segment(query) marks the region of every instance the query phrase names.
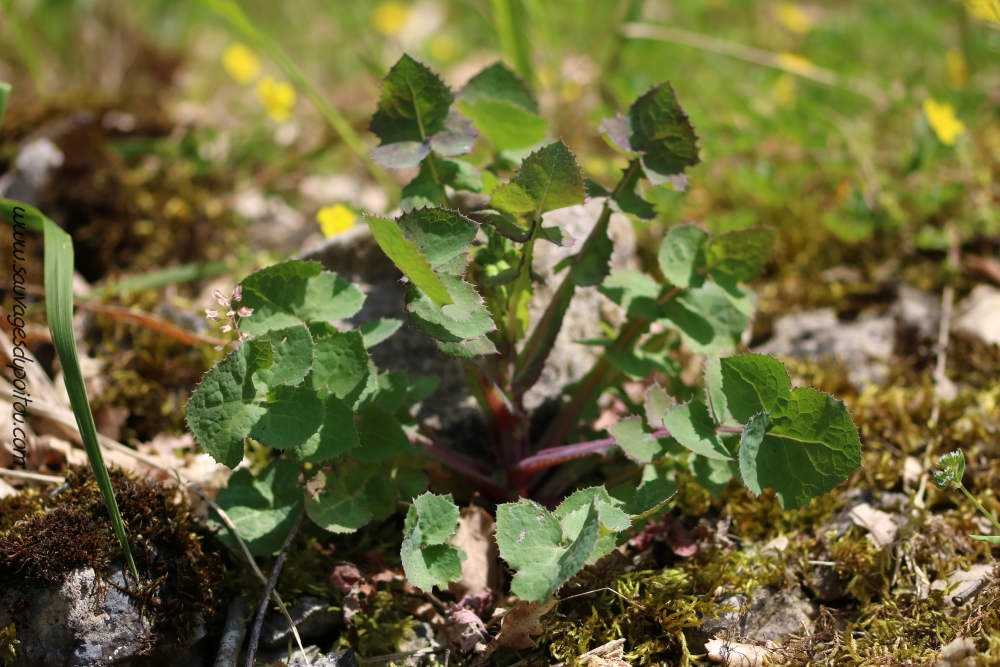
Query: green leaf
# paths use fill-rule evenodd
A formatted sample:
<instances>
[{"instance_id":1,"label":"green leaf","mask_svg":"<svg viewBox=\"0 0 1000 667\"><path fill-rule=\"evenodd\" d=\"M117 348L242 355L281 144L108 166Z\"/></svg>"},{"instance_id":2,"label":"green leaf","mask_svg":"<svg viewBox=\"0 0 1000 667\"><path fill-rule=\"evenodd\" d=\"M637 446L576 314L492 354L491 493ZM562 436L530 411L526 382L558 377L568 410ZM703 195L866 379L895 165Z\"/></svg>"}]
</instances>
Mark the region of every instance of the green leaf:
<instances>
[{"instance_id":1,"label":"green leaf","mask_svg":"<svg viewBox=\"0 0 1000 667\"><path fill-rule=\"evenodd\" d=\"M652 428L659 428L662 424L663 418L667 411L674 403L673 399L668 395L663 387L655 382L648 388L643 405L647 423Z\"/></svg>"},{"instance_id":2,"label":"green leaf","mask_svg":"<svg viewBox=\"0 0 1000 667\"><path fill-rule=\"evenodd\" d=\"M359 431L361 447L350 452L353 459L367 463L377 463L394 456L412 451L413 447L398 421L393 415L376 405L369 405L360 411Z\"/></svg>"},{"instance_id":3,"label":"green leaf","mask_svg":"<svg viewBox=\"0 0 1000 667\"><path fill-rule=\"evenodd\" d=\"M574 294L574 284L565 279L560 285L541 318L536 324L517 359L512 385L515 391L523 393L535 384L541 375L546 361L554 345Z\"/></svg>"},{"instance_id":4,"label":"green leaf","mask_svg":"<svg viewBox=\"0 0 1000 667\"><path fill-rule=\"evenodd\" d=\"M308 515L317 525L332 533L350 533L365 525L373 519L382 520L392 515L395 510L398 497L397 489L392 480L391 473L381 466L364 464L349 460L340 463L331 469L319 471L307 484L305 491L305 507Z\"/></svg>"},{"instance_id":5,"label":"green leaf","mask_svg":"<svg viewBox=\"0 0 1000 667\"><path fill-rule=\"evenodd\" d=\"M476 103L460 101L457 107L475 126L492 145L497 152L525 149L535 146L544 140L546 135L546 123L544 119L505 101L483 100Z\"/></svg>"},{"instance_id":6,"label":"green leaf","mask_svg":"<svg viewBox=\"0 0 1000 667\"><path fill-rule=\"evenodd\" d=\"M651 464L643 465L641 479L635 485L628 483L617 486L608 493L617 500L622 508L631 515L632 523L651 517L664 509L667 502L676 492L678 488L673 469Z\"/></svg>"},{"instance_id":7,"label":"green leaf","mask_svg":"<svg viewBox=\"0 0 1000 667\"><path fill-rule=\"evenodd\" d=\"M403 403L406 397L408 385L407 373L402 371L379 375L377 379L378 390L370 404L376 406L389 413L394 413Z\"/></svg>"},{"instance_id":8,"label":"green leaf","mask_svg":"<svg viewBox=\"0 0 1000 667\"><path fill-rule=\"evenodd\" d=\"M371 363L361 332L356 331L338 332L314 339L315 359L312 370L306 380L306 385L315 390L325 390L353 406L361 397L367 386L371 372Z\"/></svg>"},{"instance_id":9,"label":"green leaf","mask_svg":"<svg viewBox=\"0 0 1000 667\"><path fill-rule=\"evenodd\" d=\"M962 485L962 480L964 476L965 466L965 460L963 450L956 450L956 451L946 454L939 458L937 464L940 470L934 472L933 481L938 488L945 489L950 487L957 488Z\"/></svg>"},{"instance_id":10,"label":"green leaf","mask_svg":"<svg viewBox=\"0 0 1000 667\"><path fill-rule=\"evenodd\" d=\"M496 152L528 148L537 145L546 137L546 123L538 114L538 106L525 83L500 63L496 63L474 76L458 94L458 108L468 117L493 146Z\"/></svg>"},{"instance_id":11,"label":"green leaf","mask_svg":"<svg viewBox=\"0 0 1000 667\"><path fill-rule=\"evenodd\" d=\"M100 490L116 536L131 574L138 581L139 575L130 549L125 526L118 507L110 477L105 463L78 356L73 314L74 251L72 238L52 221L35 208L5 199L0 201L0 211L13 228L14 241L23 236L25 228L37 231L40 225L44 233L44 284L46 296L46 312L53 343L62 369L66 391L95 480ZM0 87L0 120L10 89L9 85L3 83Z\"/></svg>"},{"instance_id":12,"label":"green leaf","mask_svg":"<svg viewBox=\"0 0 1000 667\"><path fill-rule=\"evenodd\" d=\"M303 323L347 319L357 313L363 305L365 297L357 287L346 282L334 273L323 271L319 263L290 260L253 273L242 281L243 298L241 305L255 309L251 316L242 320L240 326L243 332L255 335L271 329L279 329Z\"/></svg>"},{"instance_id":13,"label":"green leaf","mask_svg":"<svg viewBox=\"0 0 1000 667\"><path fill-rule=\"evenodd\" d=\"M565 535L574 539L580 533L587 518L589 509L596 506L600 525L599 537L593 551L587 559L586 564L592 564L615 549L617 534L631 527L631 519L628 513L619 508L607 491L602 486L578 490L565 499L552 514L561 522Z\"/></svg>"},{"instance_id":14,"label":"green leaf","mask_svg":"<svg viewBox=\"0 0 1000 667\"><path fill-rule=\"evenodd\" d=\"M350 406L334 395L330 395L323 399L324 420L318 431L303 444L286 450L287 454L296 460L314 463L322 463L354 449L361 443L355 421L355 415Z\"/></svg>"},{"instance_id":15,"label":"green leaf","mask_svg":"<svg viewBox=\"0 0 1000 667\"><path fill-rule=\"evenodd\" d=\"M484 225L488 225L505 238L520 243L526 242L531 236L535 226L513 215L490 209L484 209L472 214L475 219Z\"/></svg>"},{"instance_id":16,"label":"green leaf","mask_svg":"<svg viewBox=\"0 0 1000 667\"><path fill-rule=\"evenodd\" d=\"M660 267L667 280L674 285L687 288L700 287L704 282L703 270L707 263L705 249L709 234L696 225L677 225L669 229L661 246L658 257Z\"/></svg>"},{"instance_id":17,"label":"green leaf","mask_svg":"<svg viewBox=\"0 0 1000 667\"><path fill-rule=\"evenodd\" d=\"M273 360L269 368L257 370L253 378L258 384L258 391L266 392L270 388L283 384L290 385L298 385L312 368L314 356L313 341L308 329L304 324L266 332L256 339L269 342Z\"/></svg>"},{"instance_id":18,"label":"green leaf","mask_svg":"<svg viewBox=\"0 0 1000 667\"><path fill-rule=\"evenodd\" d=\"M501 556L513 570L518 571L511 583L511 591L521 599L542 602L549 598L585 565L596 546L600 530L597 502L587 507L577 535L573 537L566 535L558 519L538 503L522 498L518 502L502 504L497 509L497 541Z\"/></svg>"},{"instance_id":19,"label":"green leaf","mask_svg":"<svg viewBox=\"0 0 1000 667\"><path fill-rule=\"evenodd\" d=\"M584 287L598 285L609 275L609 264L614 248L608 233L609 216L602 218L591 232L580 252L571 259L570 268L572 280L577 286Z\"/></svg>"},{"instance_id":20,"label":"green leaf","mask_svg":"<svg viewBox=\"0 0 1000 667\"><path fill-rule=\"evenodd\" d=\"M713 420L716 424L723 425L728 421L732 420L732 416L729 411L726 396L723 390L723 379L721 363L717 356L709 355L705 361L704 379L706 399Z\"/></svg>"},{"instance_id":21,"label":"green leaf","mask_svg":"<svg viewBox=\"0 0 1000 667\"><path fill-rule=\"evenodd\" d=\"M739 346L743 332L749 324L749 317L729 299L715 283L707 283L699 288L686 290L684 293L662 306L663 318L679 330L686 344L697 354L710 354L731 350Z\"/></svg>"},{"instance_id":22,"label":"green leaf","mask_svg":"<svg viewBox=\"0 0 1000 667\"><path fill-rule=\"evenodd\" d=\"M652 204L645 200L636 190L643 170L626 168L623 173L628 177L618 186L618 194L611 197L611 205L613 210L634 216L642 220L653 220L656 216L656 212Z\"/></svg>"},{"instance_id":23,"label":"green leaf","mask_svg":"<svg viewBox=\"0 0 1000 667\"><path fill-rule=\"evenodd\" d=\"M629 116L631 127L629 146L633 151L642 153L642 163L647 177L655 186L670 182L677 190L683 190L687 182L683 174L685 168L699 163L697 137L686 114L677 102L673 88L667 83L652 88L637 99L630 109Z\"/></svg>"},{"instance_id":24,"label":"green leaf","mask_svg":"<svg viewBox=\"0 0 1000 667\"><path fill-rule=\"evenodd\" d=\"M970 538L977 541L980 541L992 544L1000 544L1000 536L969 535Z\"/></svg>"},{"instance_id":25,"label":"green leaf","mask_svg":"<svg viewBox=\"0 0 1000 667\"><path fill-rule=\"evenodd\" d=\"M446 157L453 157L466 154L472 150L477 133L471 121L454 110L450 110L444 124L443 128L430 137L430 146L438 155Z\"/></svg>"},{"instance_id":26,"label":"green leaf","mask_svg":"<svg viewBox=\"0 0 1000 667\"><path fill-rule=\"evenodd\" d=\"M636 158L641 154L633 150L630 141L630 137L632 134L632 127L630 118L618 113L614 118L604 118L599 126L599 130L609 145L624 155L630 158Z\"/></svg>"},{"instance_id":27,"label":"green leaf","mask_svg":"<svg viewBox=\"0 0 1000 667\"><path fill-rule=\"evenodd\" d=\"M441 381L441 377L431 376L408 376L408 382L407 393L404 402L405 406L412 406L432 395L440 385Z\"/></svg>"},{"instance_id":28,"label":"green leaf","mask_svg":"<svg viewBox=\"0 0 1000 667\"><path fill-rule=\"evenodd\" d=\"M539 112L538 105L526 83L522 79L500 62L496 62L472 77L458 94L458 101L473 104L486 100L503 101L534 114Z\"/></svg>"},{"instance_id":29,"label":"green leaf","mask_svg":"<svg viewBox=\"0 0 1000 667\"><path fill-rule=\"evenodd\" d=\"M608 432L629 458L640 463L648 463L660 458L667 454L669 442L666 438L654 438L651 429L645 425L640 417L631 416L621 419L608 428Z\"/></svg>"},{"instance_id":30,"label":"green leaf","mask_svg":"<svg viewBox=\"0 0 1000 667\"><path fill-rule=\"evenodd\" d=\"M521 224L522 228L530 226L531 222L539 220L546 212L582 203L586 200L582 173L575 157L561 140L553 143L533 153L523 160L513 180L500 186L494 192L490 203L493 208L512 214L527 214L528 222Z\"/></svg>"},{"instance_id":31,"label":"green leaf","mask_svg":"<svg viewBox=\"0 0 1000 667\"><path fill-rule=\"evenodd\" d=\"M292 447L303 443L316 432L324 420L324 407L316 392L305 387L276 386L265 393L266 386L253 376L259 371L270 369L274 358L268 341L249 339L236 350L209 370L189 401L187 408L187 421L199 445L216 459L232 469L243 459L243 443L248 436L275 448Z\"/></svg>"},{"instance_id":32,"label":"green leaf","mask_svg":"<svg viewBox=\"0 0 1000 667\"><path fill-rule=\"evenodd\" d=\"M422 209L405 213L393 222L373 215L366 218L380 247L407 277L446 317L461 320L466 319L482 305L482 300L472 286L461 280L468 262L468 249L475 238L479 228L478 224L456 212L443 209Z\"/></svg>"},{"instance_id":33,"label":"green leaf","mask_svg":"<svg viewBox=\"0 0 1000 667\"><path fill-rule=\"evenodd\" d=\"M420 171L417 176L403 188L400 206L405 211L427 207L435 207L447 202L445 186L450 186L457 190L465 190L479 193L483 187L481 174L474 166L464 161L439 158L431 154L420 163Z\"/></svg>"},{"instance_id":34,"label":"green leaf","mask_svg":"<svg viewBox=\"0 0 1000 667\"><path fill-rule=\"evenodd\" d=\"M280 549L302 507L303 499L298 485L299 467L288 460L278 459L267 466L255 480L249 468L241 468L232 474L225 488L219 490L216 502L231 519L252 555L265 556L277 553ZM224 525L210 517L209 524L223 542L234 549L239 549L238 542Z\"/></svg>"},{"instance_id":35,"label":"green leaf","mask_svg":"<svg viewBox=\"0 0 1000 667\"><path fill-rule=\"evenodd\" d=\"M407 516L404 537L401 550L401 559L408 582L421 590L430 591L434 587L445 588L448 583L460 580L462 575L461 563L467 558L465 552L447 543L455 534L459 518L459 510L452 500L451 495L442 496L426 493L414 499Z\"/></svg>"},{"instance_id":36,"label":"green leaf","mask_svg":"<svg viewBox=\"0 0 1000 667\"><path fill-rule=\"evenodd\" d=\"M709 458L723 460L732 459L729 452L715 431L717 426L704 403L696 399L686 404L669 408L663 420L663 424L680 444L691 451Z\"/></svg>"},{"instance_id":37,"label":"green leaf","mask_svg":"<svg viewBox=\"0 0 1000 667\"><path fill-rule=\"evenodd\" d=\"M404 54L383 80L382 91L377 111L371 121L370 130L382 140L382 145L404 142L423 142L444 128L454 96L446 84L431 70L409 56Z\"/></svg>"},{"instance_id":38,"label":"green leaf","mask_svg":"<svg viewBox=\"0 0 1000 667\"><path fill-rule=\"evenodd\" d=\"M757 354L740 355L721 359L721 372L723 380L723 391L727 400L728 407L734 418L742 424L746 424L755 415L775 408L779 397L786 395L791 391L791 383L784 365L779 361L770 356Z\"/></svg>"},{"instance_id":39,"label":"green leaf","mask_svg":"<svg viewBox=\"0 0 1000 667\"><path fill-rule=\"evenodd\" d=\"M485 355L498 354L495 344L486 336L480 338L458 342L448 342L436 341L439 348L445 354L456 357L466 359L471 359Z\"/></svg>"},{"instance_id":40,"label":"green leaf","mask_svg":"<svg viewBox=\"0 0 1000 667\"><path fill-rule=\"evenodd\" d=\"M359 330L362 335L365 349L369 349L391 337L402 325L402 321L397 319L389 318L382 318L377 320L373 320L360 325Z\"/></svg>"},{"instance_id":41,"label":"green leaf","mask_svg":"<svg viewBox=\"0 0 1000 667\"><path fill-rule=\"evenodd\" d=\"M764 264L770 256L776 234L776 230L764 228L750 228L731 231L714 237L709 242L705 252L709 275L724 288L729 289L739 283L748 283L757 278Z\"/></svg>"},{"instance_id":42,"label":"green leaf","mask_svg":"<svg viewBox=\"0 0 1000 667\"><path fill-rule=\"evenodd\" d=\"M641 272L630 270L616 270L611 272L599 287L598 291L615 303L625 308L628 315L653 320L660 318L662 314L662 308L658 302L662 289L652 278Z\"/></svg>"},{"instance_id":43,"label":"green leaf","mask_svg":"<svg viewBox=\"0 0 1000 667\"><path fill-rule=\"evenodd\" d=\"M688 463L690 472L700 486L708 491L714 497L719 497L728 486L730 481L738 471L738 463L734 461L727 461L707 458L703 456L692 455ZM738 440L733 436L727 436L724 440Z\"/></svg>"},{"instance_id":44,"label":"green leaf","mask_svg":"<svg viewBox=\"0 0 1000 667\"><path fill-rule=\"evenodd\" d=\"M370 150L373 161L384 167L398 169L408 169L418 166L430 153L430 142L401 141L393 143L381 145Z\"/></svg>"},{"instance_id":45,"label":"green leaf","mask_svg":"<svg viewBox=\"0 0 1000 667\"><path fill-rule=\"evenodd\" d=\"M774 488L783 509L795 509L805 505L813 498L829 491L842 482L860 465L860 443L857 431L844 404L823 393L803 386L777 397L772 409L751 418L744 430L739 455L741 472L745 485L758 496L765 487Z\"/></svg>"},{"instance_id":46,"label":"green leaf","mask_svg":"<svg viewBox=\"0 0 1000 667\"><path fill-rule=\"evenodd\" d=\"M409 285L407 290L405 303L409 321L434 339L447 343L457 343L477 339L496 329L495 325L487 308L483 304L464 321L458 321L447 316L441 308L437 307L427 295L413 285Z\"/></svg>"}]
</instances>

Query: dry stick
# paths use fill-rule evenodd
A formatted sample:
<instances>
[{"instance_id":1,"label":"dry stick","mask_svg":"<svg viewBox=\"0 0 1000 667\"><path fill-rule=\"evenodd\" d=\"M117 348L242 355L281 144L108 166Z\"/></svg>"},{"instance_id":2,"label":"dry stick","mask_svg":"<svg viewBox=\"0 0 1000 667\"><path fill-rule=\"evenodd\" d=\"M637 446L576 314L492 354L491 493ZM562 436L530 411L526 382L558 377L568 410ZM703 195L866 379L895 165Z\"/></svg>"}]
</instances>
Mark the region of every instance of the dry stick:
<instances>
[{"instance_id":1,"label":"dry stick","mask_svg":"<svg viewBox=\"0 0 1000 667\"><path fill-rule=\"evenodd\" d=\"M260 633L264 617L268 607L268 602L275 587L278 576L287 558L288 553L300 526L305 513L304 507L299 513L282 547L269 579L266 584L264 593L259 603L247 652L246 667L253 667ZM303 651L303 657L308 660Z\"/></svg>"},{"instance_id":2,"label":"dry stick","mask_svg":"<svg viewBox=\"0 0 1000 667\"><path fill-rule=\"evenodd\" d=\"M65 482L65 477L36 473L0 468L0 476L5 476L16 479L46 482L57 484L61 484Z\"/></svg>"},{"instance_id":3,"label":"dry stick","mask_svg":"<svg viewBox=\"0 0 1000 667\"><path fill-rule=\"evenodd\" d=\"M759 65L772 68L829 86L844 88L868 97L879 106L887 105L887 95L879 86L867 80L842 76L831 70L817 66L803 59L794 59L787 56L729 41L676 28L642 23L628 23L621 26L621 33L628 38L637 39L648 39L679 44L732 57Z\"/></svg>"}]
</instances>

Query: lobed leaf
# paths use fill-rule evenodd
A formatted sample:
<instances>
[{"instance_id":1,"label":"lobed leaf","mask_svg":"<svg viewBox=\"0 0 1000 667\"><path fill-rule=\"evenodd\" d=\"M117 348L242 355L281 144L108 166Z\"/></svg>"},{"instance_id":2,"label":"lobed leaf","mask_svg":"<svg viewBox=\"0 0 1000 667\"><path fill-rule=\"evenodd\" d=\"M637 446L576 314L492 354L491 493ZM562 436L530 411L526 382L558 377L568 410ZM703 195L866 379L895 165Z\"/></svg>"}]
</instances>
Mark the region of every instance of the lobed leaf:
<instances>
[{"instance_id":1,"label":"lobed leaf","mask_svg":"<svg viewBox=\"0 0 1000 667\"><path fill-rule=\"evenodd\" d=\"M831 490L860 465L860 442L857 431L844 404L823 393L804 387L792 388L784 367L774 359L763 355L750 354L722 360L723 389L733 416L746 424L741 440L739 455L740 469L745 485L758 496L767 486L774 489L783 508L792 509L805 505L813 498Z\"/></svg>"},{"instance_id":2,"label":"lobed leaf","mask_svg":"<svg viewBox=\"0 0 1000 667\"><path fill-rule=\"evenodd\" d=\"M253 273L241 282L243 297L241 305L255 309L253 314L241 321L241 330L252 335L260 334L271 329L278 329L305 323L349 319L361 309L365 298L361 291L332 272L323 271L320 263L290 260Z\"/></svg>"},{"instance_id":3,"label":"lobed leaf","mask_svg":"<svg viewBox=\"0 0 1000 667\"><path fill-rule=\"evenodd\" d=\"M243 459L244 440L250 436L262 443L279 449L302 444L317 431L324 419L323 404L314 391L306 387L293 387L278 385L272 388L255 378L256 372L270 369L274 360L270 343L265 340L248 339L236 350L209 370L189 401L187 408L187 421L199 445L217 460L233 469Z\"/></svg>"},{"instance_id":4,"label":"lobed leaf","mask_svg":"<svg viewBox=\"0 0 1000 667\"><path fill-rule=\"evenodd\" d=\"M302 506L303 500L298 487L299 467L288 460L278 459L269 464L255 480L249 468L241 468L231 475L225 488L219 490L216 501L233 522L252 555L265 556L278 553ZM209 524L223 542L234 549L239 549L238 543L226 526L210 517Z\"/></svg>"},{"instance_id":5,"label":"lobed leaf","mask_svg":"<svg viewBox=\"0 0 1000 667\"><path fill-rule=\"evenodd\" d=\"M706 243L709 237L708 233L696 225L677 225L670 228L665 236L658 255L659 265L666 279L677 287L694 288L702 286L704 282L703 270L707 263L705 252Z\"/></svg>"},{"instance_id":6,"label":"lobed leaf","mask_svg":"<svg viewBox=\"0 0 1000 667\"><path fill-rule=\"evenodd\" d=\"M464 551L449 544L450 539L455 535L459 518L459 510L452 500L451 495L442 496L426 493L414 499L407 515L401 552L401 560L409 583L422 590L429 591L435 587L444 588L448 583L460 580L462 575L461 563L467 558Z\"/></svg>"},{"instance_id":7,"label":"lobed leaf","mask_svg":"<svg viewBox=\"0 0 1000 667\"><path fill-rule=\"evenodd\" d=\"M501 556L516 573L511 583L511 591L521 599L532 601L545 601L584 566L597 544L600 528L597 498L586 508L577 533L572 536L566 534L557 518L538 503L522 498L518 502L502 504L497 509L497 541Z\"/></svg>"},{"instance_id":8,"label":"lobed leaf","mask_svg":"<svg viewBox=\"0 0 1000 667\"><path fill-rule=\"evenodd\" d=\"M491 143L497 152L529 148L538 144L545 138L546 123L538 114L538 106L526 84L516 75L500 63L495 63L472 78L458 94L458 108L466 115Z\"/></svg>"},{"instance_id":9,"label":"lobed leaf","mask_svg":"<svg viewBox=\"0 0 1000 667\"><path fill-rule=\"evenodd\" d=\"M695 399L686 404L672 407L668 409L663 419L663 424L680 444L692 452L711 459L728 460L732 458L721 438L716 433L716 424L704 403Z\"/></svg>"},{"instance_id":10,"label":"lobed leaf","mask_svg":"<svg viewBox=\"0 0 1000 667\"><path fill-rule=\"evenodd\" d=\"M365 464L347 460L330 469L322 470L308 481L305 491L305 507L308 515L317 525L332 533L350 533L365 525L373 519L380 520L388 518L395 510L398 494L390 472L381 466Z\"/></svg>"},{"instance_id":11,"label":"lobed leaf","mask_svg":"<svg viewBox=\"0 0 1000 667\"><path fill-rule=\"evenodd\" d=\"M258 341L266 341L271 345L272 363L268 368L257 370L252 377L258 386L258 392L265 392L270 388L282 384L293 386L300 384L313 365L314 355L313 339L306 325L298 325L269 331L257 337Z\"/></svg>"}]
</instances>

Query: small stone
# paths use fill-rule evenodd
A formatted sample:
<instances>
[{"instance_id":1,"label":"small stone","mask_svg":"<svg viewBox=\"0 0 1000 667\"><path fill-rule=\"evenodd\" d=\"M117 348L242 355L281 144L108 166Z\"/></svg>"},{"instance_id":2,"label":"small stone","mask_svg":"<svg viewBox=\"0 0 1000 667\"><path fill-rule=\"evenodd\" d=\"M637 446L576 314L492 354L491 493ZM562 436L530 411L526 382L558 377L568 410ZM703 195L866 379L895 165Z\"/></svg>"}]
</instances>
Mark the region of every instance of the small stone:
<instances>
[{"instance_id":1,"label":"small stone","mask_svg":"<svg viewBox=\"0 0 1000 667\"><path fill-rule=\"evenodd\" d=\"M974 642L970 638L957 637L942 648L936 661L933 667L964 667L971 659L971 664L975 665L974 657L977 653Z\"/></svg>"},{"instance_id":2,"label":"small stone","mask_svg":"<svg viewBox=\"0 0 1000 667\"><path fill-rule=\"evenodd\" d=\"M341 616L329 610L330 604L318 598L303 596L298 604L288 609L289 615L295 624L303 643L310 640L324 640L340 624ZM294 637L287 620L281 612L271 611L267 616L261 630L260 645L268 647L286 646Z\"/></svg>"},{"instance_id":3,"label":"small stone","mask_svg":"<svg viewBox=\"0 0 1000 667\"><path fill-rule=\"evenodd\" d=\"M317 661L313 663L313 667L359 667L354 651L351 648L343 651L327 654Z\"/></svg>"},{"instance_id":4,"label":"small stone","mask_svg":"<svg viewBox=\"0 0 1000 667\"><path fill-rule=\"evenodd\" d=\"M957 334L966 336L987 344L1000 345L1000 289L987 285L981 285L974 288L968 298L961 302L957 308L958 315L952 321L952 331Z\"/></svg>"}]
</instances>

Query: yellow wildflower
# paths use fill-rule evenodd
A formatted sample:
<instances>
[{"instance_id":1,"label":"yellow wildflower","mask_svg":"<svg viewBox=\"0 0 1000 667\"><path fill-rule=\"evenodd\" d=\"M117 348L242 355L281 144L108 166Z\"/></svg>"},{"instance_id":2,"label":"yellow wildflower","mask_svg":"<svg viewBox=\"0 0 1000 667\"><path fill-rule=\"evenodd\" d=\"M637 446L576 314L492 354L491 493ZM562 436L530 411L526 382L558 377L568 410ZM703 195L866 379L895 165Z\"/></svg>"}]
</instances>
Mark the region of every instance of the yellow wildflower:
<instances>
[{"instance_id":1,"label":"yellow wildflower","mask_svg":"<svg viewBox=\"0 0 1000 667\"><path fill-rule=\"evenodd\" d=\"M948 146L953 146L956 142L958 136L964 133L966 128L962 122L956 118L954 106L949 103L940 103L929 97L923 104L923 110L929 125L942 143Z\"/></svg>"},{"instance_id":2,"label":"yellow wildflower","mask_svg":"<svg viewBox=\"0 0 1000 667\"><path fill-rule=\"evenodd\" d=\"M813 72L815 65L805 58L799 55L791 53L780 53L776 56L779 67L794 74L807 75Z\"/></svg>"},{"instance_id":3,"label":"yellow wildflower","mask_svg":"<svg viewBox=\"0 0 1000 667\"><path fill-rule=\"evenodd\" d=\"M965 0L965 5L969 13L972 17L984 22L991 23L995 26L1000 25L1000 0Z\"/></svg>"},{"instance_id":4,"label":"yellow wildflower","mask_svg":"<svg viewBox=\"0 0 1000 667\"><path fill-rule=\"evenodd\" d=\"M321 208L317 214L316 218L320 225L321 230L325 237L329 238L350 230L355 225L357 217L354 211L342 204L336 204L334 205Z\"/></svg>"},{"instance_id":5,"label":"yellow wildflower","mask_svg":"<svg viewBox=\"0 0 1000 667\"><path fill-rule=\"evenodd\" d=\"M245 45L238 43L233 43L225 50L222 59L224 67L230 76L240 84L246 85L254 81L260 73L261 63L254 53Z\"/></svg>"},{"instance_id":6,"label":"yellow wildflower","mask_svg":"<svg viewBox=\"0 0 1000 667\"><path fill-rule=\"evenodd\" d=\"M455 56L456 48L454 39L445 34L437 34L430 41L428 47L430 54L438 61L443 63L449 61Z\"/></svg>"},{"instance_id":7,"label":"yellow wildflower","mask_svg":"<svg viewBox=\"0 0 1000 667\"><path fill-rule=\"evenodd\" d=\"M787 29L798 34L804 34L809 32L813 28L813 23L806 12L798 4L787 2L783 2L778 5L776 9L776 18Z\"/></svg>"},{"instance_id":8,"label":"yellow wildflower","mask_svg":"<svg viewBox=\"0 0 1000 667\"><path fill-rule=\"evenodd\" d=\"M945 62L946 70L950 86L955 89L961 89L965 87L968 81L969 76L969 72L967 64L962 53L958 51L948 51L945 55Z\"/></svg>"},{"instance_id":9,"label":"yellow wildflower","mask_svg":"<svg viewBox=\"0 0 1000 667\"><path fill-rule=\"evenodd\" d=\"M289 118L290 112L296 102L296 94L294 89L288 82L279 82L270 77L265 77L258 84L256 90L257 96L274 122L284 122Z\"/></svg>"},{"instance_id":10,"label":"yellow wildflower","mask_svg":"<svg viewBox=\"0 0 1000 667\"><path fill-rule=\"evenodd\" d=\"M410 13L410 8L406 3L389 0L379 4L375 9L371 18L372 25L377 31L387 36L395 36L402 32L408 21Z\"/></svg>"},{"instance_id":11,"label":"yellow wildflower","mask_svg":"<svg viewBox=\"0 0 1000 667\"><path fill-rule=\"evenodd\" d=\"M782 73L775 83L771 93L774 100L779 106L786 107L790 107L794 106L796 100L797 84L794 76L787 73Z\"/></svg>"}]
</instances>

